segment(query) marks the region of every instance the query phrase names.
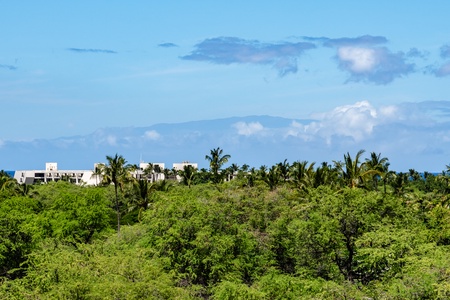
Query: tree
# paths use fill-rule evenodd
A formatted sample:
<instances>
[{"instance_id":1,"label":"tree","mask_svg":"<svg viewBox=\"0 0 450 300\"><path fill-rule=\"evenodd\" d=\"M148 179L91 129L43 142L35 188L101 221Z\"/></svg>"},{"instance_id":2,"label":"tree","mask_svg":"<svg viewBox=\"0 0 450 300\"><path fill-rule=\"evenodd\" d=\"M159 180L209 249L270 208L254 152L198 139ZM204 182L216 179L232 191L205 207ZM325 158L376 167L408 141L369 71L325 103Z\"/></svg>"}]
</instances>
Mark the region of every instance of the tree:
<instances>
[{"instance_id":1,"label":"tree","mask_svg":"<svg viewBox=\"0 0 450 300\"><path fill-rule=\"evenodd\" d=\"M308 161L303 161L301 162L297 161L292 164L290 172L292 175L292 179L296 186L300 189L304 189L308 187L312 187L314 182L314 174L315 176L314 167L315 163L314 162L308 165Z\"/></svg>"},{"instance_id":2,"label":"tree","mask_svg":"<svg viewBox=\"0 0 450 300\"><path fill-rule=\"evenodd\" d=\"M183 170L179 171L179 175L180 175L182 179L182 183L190 188L194 180L195 176L198 170L191 165L185 165L183 168Z\"/></svg>"},{"instance_id":3,"label":"tree","mask_svg":"<svg viewBox=\"0 0 450 300\"><path fill-rule=\"evenodd\" d=\"M219 147L214 149L210 150L210 155L206 155L205 158L209 162L210 166L210 170L213 183L218 183L222 182L223 178L223 177L220 171L222 166L226 163L227 163L231 156L227 154L223 154L223 150Z\"/></svg>"},{"instance_id":4,"label":"tree","mask_svg":"<svg viewBox=\"0 0 450 300\"><path fill-rule=\"evenodd\" d=\"M284 160L284 161L277 164L277 166L278 172L282 180L283 181L285 182L289 180L290 174L290 165L287 161L287 159Z\"/></svg>"},{"instance_id":5,"label":"tree","mask_svg":"<svg viewBox=\"0 0 450 300\"><path fill-rule=\"evenodd\" d=\"M339 175L338 172L337 168L335 166L334 168L326 162L322 162L322 164L318 167L317 168L314 175L314 187L316 188L323 185L328 185L333 186L337 184Z\"/></svg>"},{"instance_id":6,"label":"tree","mask_svg":"<svg viewBox=\"0 0 450 300\"><path fill-rule=\"evenodd\" d=\"M283 178L282 174L280 172L278 165L274 165L267 171L269 172L262 173L263 175L262 180L269 186L270 190L274 190L277 186L279 183L281 178Z\"/></svg>"},{"instance_id":7,"label":"tree","mask_svg":"<svg viewBox=\"0 0 450 300\"><path fill-rule=\"evenodd\" d=\"M385 157L381 158L381 153L377 154L375 152L371 152L370 157L370 159L366 157L366 166L368 170L373 170L374 174L372 176L373 189L378 190L378 182L380 178L385 182L384 178L386 177L388 170L389 164L389 160Z\"/></svg>"},{"instance_id":8,"label":"tree","mask_svg":"<svg viewBox=\"0 0 450 300\"><path fill-rule=\"evenodd\" d=\"M9 190L10 191L14 190L15 187L17 183L17 181L6 173L5 171L1 170L0 173L0 191L5 191Z\"/></svg>"},{"instance_id":9,"label":"tree","mask_svg":"<svg viewBox=\"0 0 450 300\"><path fill-rule=\"evenodd\" d=\"M229 179L229 180L233 179L238 176L240 169L240 168L237 164L233 163L232 165L227 168Z\"/></svg>"},{"instance_id":10,"label":"tree","mask_svg":"<svg viewBox=\"0 0 450 300\"><path fill-rule=\"evenodd\" d=\"M121 215L120 210L120 206L118 193L118 189L120 186L120 190L123 190L123 186L131 177L129 172L131 167L127 163L123 156L119 155L116 153L114 157L106 156L108 163L100 167L102 168L103 182L105 184L113 184L115 193L115 208L117 216L117 230L120 234L120 219Z\"/></svg>"},{"instance_id":11,"label":"tree","mask_svg":"<svg viewBox=\"0 0 450 300\"><path fill-rule=\"evenodd\" d=\"M32 228L31 224L38 214L39 210L39 204L37 200L26 197L13 196L5 199L0 200L0 283L3 277L14 278L22 276L26 273L25 267L27 255L32 251L35 242L33 238Z\"/></svg>"},{"instance_id":12,"label":"tree","mask_svg":"<svg viewBox=\"0 0 450 300\"><path fill-rule=\"evenodd\" d=\"M257 178L257 171L253 166L248 172L246 175L247 181L247 186L249 187L253 187Z\"/></svg>"},{"instance_id":13,"label":"tree","mask_svg":"<svg viewBox=\"0 0 450 300\"><path fill-rule=\"evenodd\" d=\"M343 179L347 186L354 188L361 186L364 182L364 177L368 175L372 175L377 172L373 170L366 170L366 163L361 163L361 157L365 150L359 150L354 159L353 160L351 156L347 151L347 154L344 154L344 163L339 162L335 162L336 167L340 172Z\"/></svg>"},{"instance_id":14,"label":"tree","mask_svg":"<svg viewBox=\"0 0 450 300\"><path fill-rule=\"evenodd\" d=\"M132 201L129 209L130 211L139 208L138 216L138 220L140 223L141 219L142 211L147 209L150 203L150 198L157 187L156 183L151 183L146 179L141 179L134 182L133 187L134 187L135 197Z\"/></svg>"},{"instance_id":15,"label":"tree","mask_svg":"<svg viewBox=\"0 0 450 300\"><path fill-rule=\"evenodd\" d=\"M405 188L408 182L408 174L401 172L397 174L392 174L390 182L391 187L393 188L394 192L395 195L400 196L404 194L405 192Z\"/></svg>"},{"instance_id":16,"label":"tree","mask_svg":"<svg viewBox=\"0 0 450 300\"><path fill-rule=\"evenodd\" d=\"M54 191L41 214L36 219L36 223L38 234L43 238L50 237L54 238L58 241L78 247L79 243L89 243L93 240L94 236L105 229L109 228L112 220L111 209L105 192L98 188L87 188L81 187L61 181L52 184L51 190Z\"/></svg>"},{"instance_id":17,"label":"tree","mask_svg":"<svg viewBox=\"0 0 450 300\"><path fill-rule=\"evenodd\" d=\"M146 178L153 182L154 180L154 167L152 163L149 163L147 167L143 170L143 174L147 177Z\"/></svg>"},{"instance_id":18,"label":"tree","mask_svg":"<svg viewBox=\"0 0 450 300\"><path fill-rule=\"evenodd\" d=\"M96 165L98 164L96 164L92 173L91 178L94 177L95 177L96 183L97 186L99 183L99 178L102 174L102 164Z\"/></svg>"}]
</instances>

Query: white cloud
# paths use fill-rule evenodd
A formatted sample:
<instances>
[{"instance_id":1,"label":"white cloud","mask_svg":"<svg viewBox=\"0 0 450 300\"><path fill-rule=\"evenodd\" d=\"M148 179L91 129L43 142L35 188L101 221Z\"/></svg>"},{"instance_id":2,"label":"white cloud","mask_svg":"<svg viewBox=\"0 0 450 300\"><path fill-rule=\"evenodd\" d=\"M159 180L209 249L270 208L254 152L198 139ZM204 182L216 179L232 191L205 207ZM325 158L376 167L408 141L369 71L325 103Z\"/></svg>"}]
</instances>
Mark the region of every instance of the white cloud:
<instances>
[{"instance_id":1,"label":"white cloud","mask_svg":"<svg viewBox=\"0 0 450 300\"><path fill-rule=\"evenodd\" d=\"M416 71L414 63L408 62L411 58L424 56L421 52L416 49L412 49L406 54L403 52L393 52L386 47L377 45L388 43L386 37L362 36L357 38L347 38L331 39L325 38L307 39L312 40L322 41L325 47L333 47L337 50L336 58L338 62L339 68L349 73L348 81L363 82L369 82L377 84L386 84L390 83L397 78L400 78Z\"/></svg>"},{"instance_id":2,"label":"white cloud","mask_svg":"<svg viewBox=\"0 0 450 300\"><path fill-rule=\"evenodd\" d=\"M160 138L160 134L157 131L153 130L149 130L144 133L144 137L145 139L154 140L158 140Z\"/></svg>"},{"instance_id":3,"label":"white cloud","mask_svg":"<svg viewBox=\"0 0 450 300\"><path fill-rule=\"evenodd\" d=\"M338 50L338 58L343 62L347 63L350 70L356 73L360 73L369 72L373 70L377 63L377 60L375 50L370 48L354 47L340 47Z\"/></svg>"},{"instance_id":4,"label":"white cloud","mask_svg":"<svg viewBox=\"0 0 450 300\"><path fill-rule=\"evenodd\" d=\"M292 121L292 122L288 128L286 134L285 132L285 136L298 136L301 134L306 132L306 127L302 124L295 121Z\"/></svg>"},{"instance_id":5,"label":"white cloud","mask_svg":"<svg viewBox=\"0 0 450 300\"><path fill-rule=\"evenodd\" d=\"M326 139L329 144L332 136L335 135L351 137L358 142L362 140L372 133L373 127L378 123L378 114L375 108L374 109L368 101L362 101L354 104L337 107L329 112L312 115L320 121L313 127L315 132L311 132L311 134L316 134Z\"/></svg>"},{"instance_id":6,"label":"white cloud","mask_svg":"<svg viewBox=\"0 0 450 300\"><path fill-rule=\"evenodd\" d=\"M233 123L233 127L237 129L239 135L249 136L252 135L260 133L264 130L264 128L262 124L258 122L252 122L248 123L244 122L238 122L234 124Z\"/></svg>"},{"instance_id":7,"label":"white cloud","mask_svg":"<svg viewBox=\"0 0 450 300\"><path fill-rule=\"evenodd\" d=\"M389 106L385 106L380 108L379 110L381 115L382 115L387 118L394 118L398 113L398 107L394 106L395 105L391 105Z\"/></svg>"},{"instance_id":8,"label":"white cloud","mask_svg":"<svg viewBox=\"0 0 450 300\"><path fill-rule=\"evenodd\" d=\"M117 140L116 136L112 135L108 135L106 138L107 145L108 143L111 146L116 146L117 144Z\"/></svg>"},{"instance_id":9,"label":"white cloud","mask_svg":"<svg viewBox=\"0 0 450 300\"><path fill-rule=\"evenodd\" d=\"M1 138L0 141L0 149L5 143Z\"/></svg>"}]
</instances>

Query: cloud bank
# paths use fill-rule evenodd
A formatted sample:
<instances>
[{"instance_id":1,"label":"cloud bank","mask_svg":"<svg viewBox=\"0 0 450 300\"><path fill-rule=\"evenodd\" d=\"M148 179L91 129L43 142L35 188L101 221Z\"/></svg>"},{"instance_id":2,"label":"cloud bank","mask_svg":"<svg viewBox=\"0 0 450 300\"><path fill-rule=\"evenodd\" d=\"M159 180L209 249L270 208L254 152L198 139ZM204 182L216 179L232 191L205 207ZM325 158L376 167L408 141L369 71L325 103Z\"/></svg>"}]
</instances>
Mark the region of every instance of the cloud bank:
<instances>
[{"instance_id":1,"label":"cloud bank","mask_svg":"<svg viewBox=\"0 0 450 300\"><path fill-rule=\"evenodd\" d=\"M389 158L393 171L407 171L409 167L424 171L441 172L450 161L450 101L429 101L382 106L377 107L367 101L360 101L355 103L336 107L327 111L312 115L311 119L303 120L264 116L238 117L218 120L200 121L176 124L157 124L149 127L137 128L132 127L99 129L90 135L50 140L36 140L28 142L0 141L0 155L8 158L8 164L29 168L31 163L59 160L71 161L75 168L103 160L105 155L119 153L131 159L143 156L150 161L174 162L186 160L205 164L204 155L213 147L220 147L232 156L232 162L239 164L247 163L252 166L269 165L288 159L288 161L305 160L318 162L338 160L342 159L344 153L356 154L357 150L364 149L368 152L375 152Z\"/></svg>"}]
</instances>

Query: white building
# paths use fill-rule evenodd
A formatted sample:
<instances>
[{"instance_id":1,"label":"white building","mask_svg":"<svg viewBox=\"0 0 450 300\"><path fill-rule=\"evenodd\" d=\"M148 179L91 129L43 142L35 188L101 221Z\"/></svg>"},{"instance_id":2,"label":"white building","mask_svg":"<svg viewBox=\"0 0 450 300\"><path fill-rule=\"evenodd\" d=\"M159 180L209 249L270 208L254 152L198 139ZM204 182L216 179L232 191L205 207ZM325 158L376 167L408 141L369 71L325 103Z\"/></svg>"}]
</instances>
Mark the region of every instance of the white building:
<instances>
[{"instance_id":1,"label":"white building","mask_svg":"<svg viewBox=\"0 0 450 300\"><path fill-rule=\"evenodd\" d=\"M198 169L198 164L196 163L192 163L188 161L185 161L181 163L173 163L173 170L178 171L183 171L185 166L191 166L195 169ZM175 174L176 179L179 181L181 181L182 178L177 174Z\"/></svg>"},{"instance_id":2,"label":"white building","mask_svg":"<svg viewBox=\"0 0 450 300\"><path fill-rule=\"evenodd\" d=\"M94 170L59 170L56 162L47 162L45 165L45 170L19 170L14 172L14 178L21 184L41 184L53 181L65 180L75 184L94 185L99 185L102 180L102 176L98 171L100 163L94 164ZM164 174L165 164L163 163L149 163L141 162L138 169L130 173L136 179L146 179L152 182L166 179ZM195 168L199 167L196 163L185 162L181 163L173 163L173 169L178 170L183 170L184 166L190 165ZM146 169L151 165L152 166L150 172Z\"/></svg>"},{"instance_id":3,"label":"white building","mask_svg":"<svg viewBox=\"0 0 450 300\"><path fill-rule=\"evenodd\" d=\"M146 178L150 181L153 182L166 179L165 178L164 171L165 167L165 163L148 163L142 162L139 164L139 168L132 173L133 177L137 179L142 179Z\"/></svg>"},{"instance_id":4,"label":"white building","mask_svg":"<svg viewBox=\"0 0 450 300\"><path fill-rule=\"evenodd\" d=\"M173 169L177 171L181 171L183 170L185 166L189 166L189 165L196 169L198 169L198 164L196 163L192 163L188 161L185 161L181 163L173 163Z\"/></svg>"},{"instance_id":5,"label":"white building","mask_svg":"<svg viewBox=\"0 0 450 300\"><path fill-rule=\"evenodd\" d=\"M94 171L90 170L58 170L57 163L53 162L51 163L46 163L45 170L21 170L15 171L14 176L18 183L23 184L30 184L47 183L53 181L66 180L72 183L77 184L84 184L91 185L95 184L95 180L92 175Z\"/></svg>"}]
</instances>

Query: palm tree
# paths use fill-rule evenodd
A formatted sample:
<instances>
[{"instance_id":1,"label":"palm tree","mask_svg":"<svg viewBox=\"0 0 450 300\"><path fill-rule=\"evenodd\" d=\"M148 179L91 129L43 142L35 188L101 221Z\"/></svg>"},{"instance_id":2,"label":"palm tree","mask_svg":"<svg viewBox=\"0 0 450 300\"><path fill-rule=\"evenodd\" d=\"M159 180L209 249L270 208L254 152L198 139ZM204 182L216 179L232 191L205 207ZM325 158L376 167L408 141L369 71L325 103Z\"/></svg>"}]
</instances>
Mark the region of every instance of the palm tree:
<instances>
[{"instance_id":1,"label":"palm tree","mask_svg":"<svg viewBox=\"0 0 450 300\"><path fill-rule=\"evenodd\" d=\"M360 150L356 155L353 160L348 151L344 156L344 163L340 162L334 162L337 168L340 172L343 180L349 187L354 188L362 185L364 181L364 177L370 174L374 174L376 172L372 170L366 170L366 163L362 163L360 162L362 154L366 151Z\"/></svg>"},{"instance_id":2,"label":"palm tree","mask_svg":"<svg viewBox=\"0 0 450 300\"><path fill-rule=\"evenodd\" d=\"M118 187L122 190L125 183L129 181L130 177L130 170L132 168L128 165L126 160L120 155L116 153L114 157L106 156L108 163L101 166L102 170L103 184L113 184L115 193L115 208L117 216L117 227L118 235L120 232L120 206L118 194Z\"/></svg>"},{"instance_id":3,"label":"palm tree","mask_svg":"<svg viewBox=\"0 0 450 300\"><path fill-rule=\"evenodd\" d=\"M405 192L405 187L408 182L408 175L409 174L400 172L401 173L395 174L393 174L390 184L393 189L395 194L399 196L404 194Z\"/></svg>"},{"instance_id":4,"label":"palm tree","mask_svg":"<svg viewBox=\"0 0 450 300\"><path fill-rule=\"evenodd\" d=\"M277 164L278 173L280 174L281 179L285 182L289 180L290 174L290 165L287 161L287 159L285 159L284 162L281 162Z\"/></svg>"},{"instance_id":5,"label":"palm tree","mask_svg":"<svg viewBox=\"0 0 450 300\"><path fill-rule=\"evenodd\" d=\"M154 173L154 167L152 163L149 163L145 169L143 170L143 174L147 177L147 181L149 178L153 183L154 175L153 177Z\"/></svg>"},{"instance_id":6,"label":"palm tree","mask_svg":"<svg viewBox=\"0 0 450 300\"><path fill-rule=\"evenodd\" d=\"M94 169L92 172L91 178L94 177L95 177L96 183L96 187L99 183L99 178L102 174L103 171L102 170L103 164L95 164Z\"/></svg>"},{"instance_id":7,"label":"palm tree","mask_svg":"<svg viewBox=\"0 0 450 300\"><path fill-rule=\"evenodd\" d=\"M4 191L8 190L12 191L16 187L17 181L6 172L2 170L0 172L0 191Z\"/></svg>"},{"instance_id":8,"label":"palm tree","mask_svg":"<svg viewBox=\"0 0 450 300\"><path fill-rule=\"evenodd\" d=\"M238 176L238 172L240 171L240 167L237 164L233 163L229 168L228 166L229 174L230 178L229 178L230 180L233 179Z\"/></svg>"},{"instance_id":9,"label":"palm tree","mask_svg":"<svg viewBox=\"0 0 450 300\"><path fill-rule=\"evenodd\" d=\"M167 168L165 168L164 170L163 168L164 179L167 180L168 180L171 173L171 170Z\"/></svg>"},{"instance_id":10,"label":"palm tree","mask_svg":"<svg viewBox=\"0 0 450 300\"><path fill-rule=\"evenodd\" d=\"M278 165L273 165L269 170L267 173L266 172L263 178L262 178L264 182L268 184L270 190L274 190L277 186L281 178L282 178Z\"/></svg>"},{"instance_id":11,"label":"palm tree","mask_svg":"<svg viewBox=\"0 0 450 300\"><path fill-rule=\"evenodd\" d=\"M252 187L254 186L257 176L257 172L255 168L253 166L248 172L246 175L247 181L247 186Z\"/></svg>"},{"instance_id":12,"label":"palm tree","mask_svg":"<svg viewBox=\"0 0 450 300\"><path fill-rule=\"evenodd\" d=\"M134 182L134 185L133 185L136 197L132 202L130 207L129 209L130 211L139 208L138 219L139 223L141 220L142 211L143 211L147 209L150 203L150 198L157 187L154 183L149 183L147 179L141 179L139 180Z\"/></svg>"},{"instance_id":13,"label":"palm tree","mask_svg":"<svg viewBox=\"0 0 450 300\"><path fill-rule=\"evenodd\" d=\"M35 189L34 191L34 186L30 184L24 184L26 183L19 185L16 188L16 190L19 195L32 198L38 195L38 193Z\"/></svg>"},{"instance_id":14,"label":"palm tree","mask_svg":"<svg viewBox=\"0 0 450 300\"><path fill-rule=\"evenodd\" d=\"M333 186L338 183L339 172L337 168L330 165L326 162L322 162L322 164L318 167L317 168L314 175L313 185L316 189L319 186L325 185L329 185Z\"/></svg>"},{"instance_id":15,"label":"palm tree","mask_svg":"<svg viewBox=\"0 0 450 300\"><path fill-rule=\"evenodd\" d=\"M179 172L179 176L180 175L182 179L182 183L188 186L188 188L190 188L197 172L197 169L195 168L191 165L184 165L183 170Z\"/></svg>"},{"instance_id":16,"label":"palm tree","mask_svg":"<svg viewBox=\"0 0 450 300\"><path fill-rule=\"evenodd\" d=\"M268 169L269 168L265 165L261 165L259 169L256 171L256 175L260 178L258 179L262 179L266 176Z\"/></svg>"},{"instance_id":17,"label":"palm tree","mask_svg":"<svg viewBox=\"0 0 450 300\"><path fill-rule=\"evenodd\" d=\"M371 158L366 158L366 163L365 163L368 170L372 170L374 171L372 177L373 188L378 191L378 181L381 177L385 183L385 178L388 171L389 164L389 160L385 157L381 158L381 153L377 154L375 152L371 152L370 157Z\"/></svg>"},{"instance_id":18,"label":"palm tree","mask_svg":"<svg viewBox=\"0 0 450 300\"><path fill-rule=\"evenodd\" d=\"M222 175L220 172L221 167L226 163L227 163L231 156L227 154L223 154L223 150L220 147L210 150L210 155L206 155L205 158L209 162L210 166L210 171L212 175L212 179L213 183L219 183L223 180Z\"/></svg>"},{"instance_id":19,"label":"palm tree","mask_svg":"<svg viewBox=\"0 0 450 300\"><path fill-rule=\"evenodd\" d=\"M173 183L171 181L164 179L162 180L156 181L153 185L155 190L160 191L166 192L173 187Z\"/></svg>"},{"instance_id":20,"label":"palm tree","mask_svg":"<svg viewBox=\"0 0 450 300\"><path fill-rule=\"evenodd\" d=\"M301 162L297 161L292 164L290 172L292 175L292 179L296 186L301 189L306 189L304 188L309 187L313 186L315 177L314 167L315 163L314 162L308 165L308 161L303 161Z\"/></svg>"}]
</instances>

